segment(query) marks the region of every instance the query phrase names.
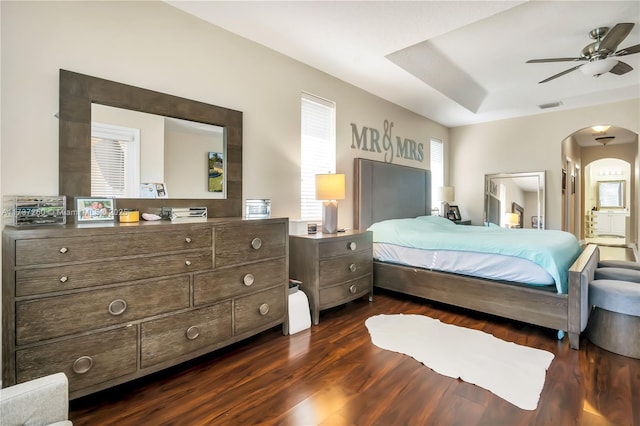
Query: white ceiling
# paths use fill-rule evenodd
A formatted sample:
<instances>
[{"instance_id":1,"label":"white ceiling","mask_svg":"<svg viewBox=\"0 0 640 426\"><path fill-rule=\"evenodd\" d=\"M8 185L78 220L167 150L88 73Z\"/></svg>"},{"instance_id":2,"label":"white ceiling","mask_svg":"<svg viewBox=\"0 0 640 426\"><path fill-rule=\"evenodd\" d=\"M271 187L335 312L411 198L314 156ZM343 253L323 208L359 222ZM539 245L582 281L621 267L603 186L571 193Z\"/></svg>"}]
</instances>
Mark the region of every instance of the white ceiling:
<instances>
[{"instance_id":1,"label":"white ceiling","mask_svg":"<svg viewBox=\"0 0 640 426\"><path fill-rule=\"evenodd\" d=\"M525 63L529 58L578 57L583 47L592 42L587 33L595 28L628 21L637 24L618 48L640 44L640 1L180 1L167 1L177 8L327 73L376 95L449 127L613 102L640 97L640 53L618 58L634 67L633 71L620 76L608 73L597 78L575 71L544 84L537 82L583 62ZM538 105L561 101L560 107L542 110Z\"/></svg>"}]
</instances>

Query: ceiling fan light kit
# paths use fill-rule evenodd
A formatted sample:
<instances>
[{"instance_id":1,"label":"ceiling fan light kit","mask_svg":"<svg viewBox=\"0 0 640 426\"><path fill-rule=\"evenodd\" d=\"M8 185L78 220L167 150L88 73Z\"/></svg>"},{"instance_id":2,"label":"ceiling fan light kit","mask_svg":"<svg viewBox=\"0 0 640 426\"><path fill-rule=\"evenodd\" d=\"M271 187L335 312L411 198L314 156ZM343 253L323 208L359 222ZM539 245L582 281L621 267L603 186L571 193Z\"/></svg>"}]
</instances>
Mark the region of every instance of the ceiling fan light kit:
<instances>
[{"instance_id":1,"label":"ceiling fan light kit","mask_svg":"<svg viewBox=\"0 0 640 426\"><path fill-rule=\"evenodd\" d=\"M527 63L537 63L560 62L572 61L573 62L586 62L563 71L541 81L538 83L545 83L552 80L574 71L580 68L585 75L597 77L608 72L617 75L623 75L633 70L633 66L614 58L640 52L640 44L638 44L617 50L619 45L628 35L634 27L635 23L618 23L613 28L605 27L601 27L594 29L589 32L589 36L596 41L583 48L579 57L572 57L537 59L528 60Z\"/></svg>"}]
</instances>

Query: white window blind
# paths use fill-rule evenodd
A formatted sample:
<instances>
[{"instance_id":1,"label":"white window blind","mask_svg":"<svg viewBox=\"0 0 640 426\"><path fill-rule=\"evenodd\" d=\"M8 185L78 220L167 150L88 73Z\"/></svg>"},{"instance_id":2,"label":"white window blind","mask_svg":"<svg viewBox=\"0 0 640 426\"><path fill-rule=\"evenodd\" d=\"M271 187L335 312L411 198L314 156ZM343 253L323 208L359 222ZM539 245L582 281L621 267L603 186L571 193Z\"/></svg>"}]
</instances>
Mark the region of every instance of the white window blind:
<instances>
[{"instance_id":1,"label":"white window blind","mask_svg":"<svg viewBox=\"0 0 640 426\"><path fill-rule=\"evenodd\" d=\"M322 216L322 202L315 199L315 175L323 173L335 173L335 103L304 93L301 100L301 219L312 220L319 220Z\"/></svg>"},{"instance_id":2,"label":"white window blind","mask_svg":"<svg viewBox=\"0 0 640 426\"><path fill-rule=\"evenodd\" d=\"M431 197L432 195L431 203L432 207L438 207L440 204L440 200L436 200L437 188L444 186L444 149L443 142L437 139L431 139L430 144L430 160L431 182ZM440 212L441 216L442 212Z\"/></svg>"},{"instance_id":3,"label":"white window blind","mask_svg":"<svg viewBox=\"0 0 640 426\"><path fill-rule=\"evenodd\" d=\"M91 152L91 196L118 197L138 197L139 188L139 130L98 123L92 123Z\"/></svg>"}]
</instances>

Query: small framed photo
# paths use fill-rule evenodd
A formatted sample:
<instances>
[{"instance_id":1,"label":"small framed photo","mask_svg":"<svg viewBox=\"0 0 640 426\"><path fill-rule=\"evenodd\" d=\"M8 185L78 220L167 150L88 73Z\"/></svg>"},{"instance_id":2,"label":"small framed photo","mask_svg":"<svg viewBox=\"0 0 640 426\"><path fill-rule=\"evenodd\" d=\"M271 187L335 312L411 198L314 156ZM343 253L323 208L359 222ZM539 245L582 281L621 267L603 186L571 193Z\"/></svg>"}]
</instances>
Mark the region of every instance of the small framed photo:
<instances>
[{"instance_id":1,"label":"small framed photo","mask_svg":"<svg viewBox=\"0 0 640 426\"><path fill-rule=\"evenodd\" d=\"M531 220L532 228L537 229L537 228L542 229L544 229L544 223L543 216L532 216Z\"/></svg>"},{"instance_id":2,"label":"small framed photo","mask_svg":"<svg viewBox=\"0 0 640 426\"><path fill-rule=\"evenodd\" d=\"M168 198L167 188L165 183L161 182L157 182L153 183L140 183L140 198L148 198L152 199L163 198Z\"/></svg>"},{"instance_id":3,"label":"small framed photo","mask_svg":"<svg viewBox=\"0 0 640 426\"><path fill-rule=\"evenodd\" d=\"M75 200L77 215L77 222L113 221L115 217L115 198L76 197Z\"/></svg>"},{"instance_id":4,"label":"small framed photo","mask_svg":"<svg viewBox=\"0 0 640 426\"><path fill-rule=\"evenodd\" d=\"M452 220L461 220L461 215L459 209L457 205L450 205L450 212L453 212L454 216L454 219Z\"/></svg>"}]
</instances>

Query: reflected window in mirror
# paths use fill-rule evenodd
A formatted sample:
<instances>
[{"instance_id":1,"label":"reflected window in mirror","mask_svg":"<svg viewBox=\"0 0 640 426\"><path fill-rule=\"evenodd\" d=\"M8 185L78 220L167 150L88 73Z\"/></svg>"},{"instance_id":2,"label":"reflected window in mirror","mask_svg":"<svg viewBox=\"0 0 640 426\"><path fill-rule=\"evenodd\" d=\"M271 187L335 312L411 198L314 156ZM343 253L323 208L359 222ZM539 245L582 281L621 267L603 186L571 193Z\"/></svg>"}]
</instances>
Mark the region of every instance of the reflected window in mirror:
<instances>
[{"instance_id":1,"label":"reflected window in mirror","mask_svg":"<svg viewBox=\"0 0 640 426\"><path fill-rule=\"evenodd\" d=\"M140 164L139 160L140 140L140 130L138 129L97 122L91 122L91 197L121 197L136 198L139 194L139 174Z\"/></svg>"}]
</instances>

